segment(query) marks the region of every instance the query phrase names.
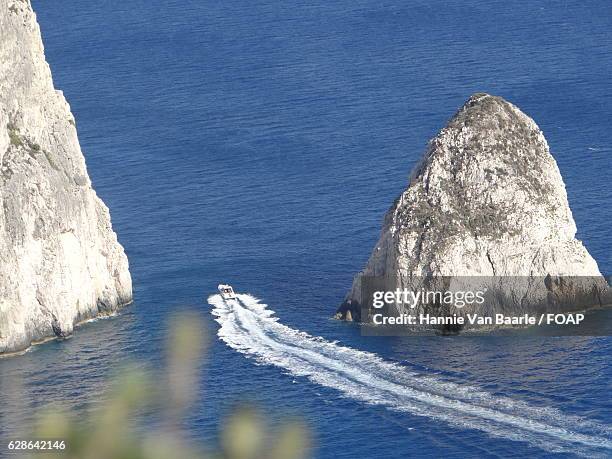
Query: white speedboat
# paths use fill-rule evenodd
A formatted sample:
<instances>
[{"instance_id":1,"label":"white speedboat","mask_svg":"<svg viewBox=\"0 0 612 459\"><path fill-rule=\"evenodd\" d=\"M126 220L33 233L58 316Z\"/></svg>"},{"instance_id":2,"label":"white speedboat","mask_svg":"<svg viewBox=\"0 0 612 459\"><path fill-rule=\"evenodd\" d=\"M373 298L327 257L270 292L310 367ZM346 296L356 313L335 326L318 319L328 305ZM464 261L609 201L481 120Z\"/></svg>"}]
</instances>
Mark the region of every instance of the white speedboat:
<instances>
[{"instance_id":1,"label":"white speedboat","mask_svg":"<svg viewBox=\"0 0 612 459\"><path fill-rule=\"evenodd\" d=\"M223 299L228 300L232 300L237 298L232 286L225 284L218 284L218 289Z\"/></svg>"}]
</instances>

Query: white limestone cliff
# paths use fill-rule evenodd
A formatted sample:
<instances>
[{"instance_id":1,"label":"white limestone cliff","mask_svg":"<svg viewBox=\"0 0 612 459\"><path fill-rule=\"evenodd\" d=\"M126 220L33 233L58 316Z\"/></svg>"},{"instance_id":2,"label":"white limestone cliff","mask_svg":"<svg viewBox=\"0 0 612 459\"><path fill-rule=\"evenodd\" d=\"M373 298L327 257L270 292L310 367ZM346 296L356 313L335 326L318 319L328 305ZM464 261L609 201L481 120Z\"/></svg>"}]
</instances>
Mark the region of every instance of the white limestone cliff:
<instances>
[{"instance_id":1,"label":"white limestone cliff","mask_svg":"<svg viewBox=\"0 0 612 459\"><path fill-rule=\"evenodd\" d=\"M35 15L28 0L0 0L0 354L23 350L32 343L49 337L69 335L77 322L111 312L132 300L132 289L127 257L112 228L108 209L93 190L79 145L74 118L62 93L54 88L50 69L45 59L42 41Z\"/></svg>"},{"instance_id":2,"label":"white limestone cliff","mask_svg":"<svg viewBox=\"0 0 612 459\"><path fill-rule=\"evenodd\" d=\"M447 282L461 283L461 277L488 279L510 295L520 298L514 309L528 308L524 297L531 295L533 300L545 301L555 289L555 276L590 276L585 282L604 288L608 287L599 271L597 264L580 241L575 238L576 230L561 174L542 133L534 121L512 104L499 97L481 93L473 95L430 143L422 160L413 170L408 188L400 195L385 216L381 235L364 270L355 277L352 288L337 314L338 319L360 319L361 283L364 276L385 276L393 278L396 286L418 288L422 286L423 277L448 276Z\"/></svg>"}]
</instances>

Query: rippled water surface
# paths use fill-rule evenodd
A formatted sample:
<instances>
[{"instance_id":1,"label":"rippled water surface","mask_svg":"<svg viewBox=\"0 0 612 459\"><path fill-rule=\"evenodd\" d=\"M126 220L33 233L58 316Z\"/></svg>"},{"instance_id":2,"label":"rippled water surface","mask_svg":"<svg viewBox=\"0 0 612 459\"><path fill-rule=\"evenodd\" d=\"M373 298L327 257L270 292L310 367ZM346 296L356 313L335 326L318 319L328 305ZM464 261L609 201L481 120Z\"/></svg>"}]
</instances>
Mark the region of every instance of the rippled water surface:
<instances>
[{"instance_id":1,"label":"rippled water surface","mask_svg":"<svg viewBox=\"0 0 612 459\"><path fill-rule=\"evenodd\" d=\"M19 358L0 360L0 437L12 433L18 421L50 401L69 402L83 410L103 400L107 376L122 362L131 361L161 367L167 317L176 310L199 309L211 339L199 400L187 423L192 437L211 441L217 433L217 419L241 399L256 399L273 420L297 413L303 415L315 433L317 458L357 458L546 456L603 453L592 442L610 442L611 340L607 338L484 337L456 339L445 337L397 338L361 337L356 326L329 320L356 272L363 266L377 238L384 212L406 185L408 173L430 139L471 93L485 91L506 97L532 116L544 131L562 173L581 238L604 272L612 272L609 227L611 219L612 7L608 1L537 1L385 2L363 1L310 2L107 0L99 2L34 0L55 82L71 103L94 187L110 208L114 226L130 258L136 300L118 317L83 325L70 341L45 343ZM279 318L277 326L244 313L240 322L217 323L206 300L221 280L262 300ZM538 408L555 415L536 432L524 427L537 419ZM294 337L295 329L324 339L318 347ZM510 413L516 428L498 427L500 413ZM308 350L307 367L300 369L290 357ZM555 427L569 428L576 426L563 440ZM255 335L264 340L271 353L262 353ZM233 339L217 331L233 325ZM491 420L469 407L477 402ZM332 346L354 349L345 356ZM445 404L469 403L449 411ZM395 386L401 382L413 396ZM386 403L371 404L380 395Z\"/></svg>"}]
</instances>

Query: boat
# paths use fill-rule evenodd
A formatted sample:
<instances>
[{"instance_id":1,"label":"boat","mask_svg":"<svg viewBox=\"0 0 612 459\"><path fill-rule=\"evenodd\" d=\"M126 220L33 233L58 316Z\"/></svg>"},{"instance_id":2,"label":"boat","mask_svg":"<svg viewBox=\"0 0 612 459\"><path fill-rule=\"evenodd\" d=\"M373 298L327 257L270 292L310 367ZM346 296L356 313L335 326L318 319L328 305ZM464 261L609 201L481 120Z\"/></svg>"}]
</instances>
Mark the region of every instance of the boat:
<instances>
[{"instance_id":1,"label":"boat","mask_svg":"<svg viewBox=\"0 0 612 459\"><path fill-rule=\"evenodd\" d=\"M223 299L228 300L232 300L237 299L237 297L231 285L223 284L219 284L218 289Z\"/></svg>"}]
</instances>

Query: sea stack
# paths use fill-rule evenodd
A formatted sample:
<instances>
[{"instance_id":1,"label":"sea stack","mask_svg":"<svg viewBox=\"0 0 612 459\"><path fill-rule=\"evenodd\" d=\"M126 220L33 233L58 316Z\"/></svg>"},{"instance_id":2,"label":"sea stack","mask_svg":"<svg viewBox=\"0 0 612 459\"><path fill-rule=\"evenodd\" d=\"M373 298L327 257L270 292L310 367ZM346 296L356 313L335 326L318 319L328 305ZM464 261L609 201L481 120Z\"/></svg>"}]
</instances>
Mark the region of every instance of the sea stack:
<instances>
[{"instance_id":1,"label":"sea stack","mask_svg":"<svg viewBox=\"0 0 612 459\"><path fill-rule=\"evenodd\" d=\"M564 182L544 136L534 121L515 106L500 97L481 93L474 94L430 142L422 159L411 172L408 188L398 197L385 216L381 235L363 271L356 275L351 290L335 316L339 318L360 320L361 312L361 283L365 276L392 278L396 287L419 289L426 278L445 277L445 288L462 278L482 278L487 288L516 299L513 309L528 309L527 299L545 303L559 299L559 291L576 291L577 285L568 285L568 280L558 281L561 276L582 276L582 290L607 289L607 284L600 273L597 264L580 241L575 238L576 228L568 202Z\"/></svg>"},{"instance_id":2,"label":"sea stack","mask_svg":"<svg viewBox=\"0 0 612 459\"><path fill-rule=\"evenodd\" d=\"M86 319L111 313L132 300L132 287L127 258L111 226L109 211L93 189L79 145L74 118L62 93L54 88L50 69L45 59L39 27L29 0L0 0L0 145L0 354L24 350L34 342L55 336L64 337L70 335L75 324Z\"/></svg>"}]
</instances>

